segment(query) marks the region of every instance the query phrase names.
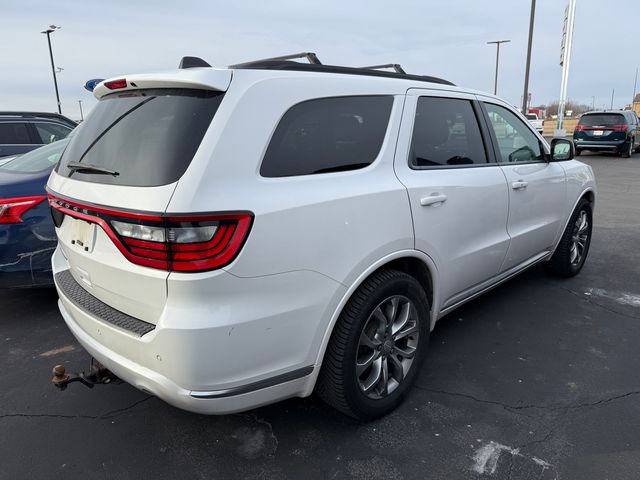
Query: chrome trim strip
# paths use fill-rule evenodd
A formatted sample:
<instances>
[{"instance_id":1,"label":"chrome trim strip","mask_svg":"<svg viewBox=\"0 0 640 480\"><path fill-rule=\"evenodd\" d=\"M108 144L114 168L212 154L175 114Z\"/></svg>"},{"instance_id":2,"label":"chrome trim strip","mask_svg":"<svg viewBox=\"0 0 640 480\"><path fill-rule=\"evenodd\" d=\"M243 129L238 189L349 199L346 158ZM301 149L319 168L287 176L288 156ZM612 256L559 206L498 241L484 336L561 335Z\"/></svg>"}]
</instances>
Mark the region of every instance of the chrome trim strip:
<instances>
[{"instance_id":1,"label":"chrome trim strip","mask_svg":"<svg viewBox=\"0 0 640 480\"><path fill-rule=\"evenodd\" d=\"M191 397L199 399L207 399L231 397L252 392L301 378L311 374L314 368L313 366L308 366L299 369L269 378L245 385L234 387L227 389L211 391L193 391L189 393Z\"/></svg>"}]
</instances>

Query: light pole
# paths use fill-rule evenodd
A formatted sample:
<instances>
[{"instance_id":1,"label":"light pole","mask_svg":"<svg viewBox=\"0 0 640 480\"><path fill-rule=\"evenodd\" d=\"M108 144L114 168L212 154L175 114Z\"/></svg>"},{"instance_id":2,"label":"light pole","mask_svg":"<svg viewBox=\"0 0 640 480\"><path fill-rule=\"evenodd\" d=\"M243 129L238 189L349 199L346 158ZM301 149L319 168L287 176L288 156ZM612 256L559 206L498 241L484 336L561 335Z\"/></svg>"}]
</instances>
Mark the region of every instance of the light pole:
<instances>
[{"instance_id":1,"label":"light pole","mask_svg":"<svg viewBox=\"0 0 640 480\"><path fill-rule=\"evenodd\" d=\"M45 30L40 33L47 35L48 46L50 55L51 65L53 77L58 109L58 113L62 114L61 113L61 106L57 82L56 71L52 52L52 48L50 38L50 34L56 30L62 28L55 25L51 25Z\"/></svg>"},{"instance_id":2,"label":"light pole","mask_svg":"<svg viewBox=\"0 0 640 480\"><path fill-rule=\"evenodd\" d=\"M532 0L531 4L531 8L529 30L528 45L526 65L525 76L524 91L523 95L522 112L524 114L526 114L528 110L527 107L528 93L529 75L530 71L531 55L533 35L535 12L536 0Z\"/></svg>"},{"instance_id":3,"label":"light pole","mask_svg":"<svg viewBox=\"0 0 640 480\"><path fill-rule=\"evenodd\" d=\"M500 45L503 43L508 43L511 41L509 40L501 40L499 41L491 41L486 43L489 44L496 44L497 48L496 52L496 67L495 76L494 91L494 95L497 95L498 72L499 61Z\"/></svg>"},{"instance_id":4,"label":"light pole","mask_svg":"<svg viewBox=\"0 0 640 480\"><path fill-rule=\"evenodd\" d=\"M83 100L78 100L80 111L81 119L81 123L84 119L83 118L82 101Z\"/></svg>"}]
</instances>

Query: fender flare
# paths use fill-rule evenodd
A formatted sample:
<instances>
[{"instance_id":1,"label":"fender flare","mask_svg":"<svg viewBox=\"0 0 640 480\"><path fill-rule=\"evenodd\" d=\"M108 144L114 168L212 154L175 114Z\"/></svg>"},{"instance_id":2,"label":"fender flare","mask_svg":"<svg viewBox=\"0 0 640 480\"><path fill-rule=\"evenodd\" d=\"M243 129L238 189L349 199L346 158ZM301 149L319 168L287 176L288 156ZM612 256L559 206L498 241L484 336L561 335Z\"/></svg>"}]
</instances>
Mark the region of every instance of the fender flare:
<instances>
[{"instance_id":1,"label":"fender flare","mask_svg":"<svg viewBox=\"0 0 640 480\"><path fill-rule=\"evenodd\" d=\"M584 189L577 198L564 223L563 227L560 231L554 243L553 247L552 252L549 256L549 258L555 253L571 218L578 204L583 197L589 192L593 194L594 199L592 203L592 207L595 208L596 200L596 192L592 185Z\"/></svg>"},{"instance_id":2,"label":"fender flare","mask_svg":"<svg viewBox=\"0 0 640 480\"><path fill-rule=\"evenodd\" d=\"M430 256L421 251L410 249L395 252L387 255L379 259L362 272L349 287L342 297L335 309L326 327L317 355L315 363L315 367L308 385L305 395L310 395L313 390L323 362L327 347L335 326L340 315L346 304L357 289L372 273L391 261L403 258L411 257L422 261L427 267L431 276L432 284L432 305L430 305L430 330L433 330L436 321L438 317L440 301L439 276L437 268L435 263Z\"/></svg>"}]
</instances>

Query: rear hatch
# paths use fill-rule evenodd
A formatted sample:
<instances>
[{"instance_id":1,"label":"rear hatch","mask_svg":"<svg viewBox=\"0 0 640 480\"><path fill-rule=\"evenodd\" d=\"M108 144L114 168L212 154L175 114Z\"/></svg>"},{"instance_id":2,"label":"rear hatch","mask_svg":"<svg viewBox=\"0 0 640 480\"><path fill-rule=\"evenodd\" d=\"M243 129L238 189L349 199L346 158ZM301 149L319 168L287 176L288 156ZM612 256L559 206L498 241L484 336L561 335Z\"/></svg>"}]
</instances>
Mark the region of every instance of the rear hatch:
<instances>
[{"instance_id":1,"label":"rear hatch","mask_svg":"<svg viewBox=\"0 0 640 480\"><path fill-rule=\"evenodd\" d=\"M626 138L628 126L624 116L617 113L590 113L582 116L574 132L574 139L579 139L588 142L615 142L624 141Z\"/></svg>"},{"instance_id":2,"label":"rear hatch","mask_svg":"<svg viewBox=\"0 0 640 480\"><path fill-rule=\"evenodd\" d=\"M93 92L100 100L89 116L79 127L47 183L60 248L67 260L74 279L94 296L116 309L150 323L157 323L167 298L166 280L169 273L164 242L168 233L163 215L179 180L195 157L231 81L231 71L207 68L152 75L137 75L103 82ZM187 229L173 228L173 237L192 233ZM201 234L206 235L209 230L196 228Z\"/></svg>"}]
</instances>

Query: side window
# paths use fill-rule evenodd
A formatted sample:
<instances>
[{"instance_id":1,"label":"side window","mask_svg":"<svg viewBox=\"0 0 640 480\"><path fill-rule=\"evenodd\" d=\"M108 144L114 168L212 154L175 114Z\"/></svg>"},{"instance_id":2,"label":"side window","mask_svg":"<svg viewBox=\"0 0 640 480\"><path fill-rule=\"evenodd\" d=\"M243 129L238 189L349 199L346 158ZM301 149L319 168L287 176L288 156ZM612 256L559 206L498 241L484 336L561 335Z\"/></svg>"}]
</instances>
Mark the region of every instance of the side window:
<instances>
[{"instance_id":1,"label":"side window","mask_svg":"<svg viewBox=\"0 0 640 480\"><path fill-rule=\"evenodd\" d=\"M0 144L31 144L32 142L30 138L27 127L25 123L4 123L0 123Z\"/></svg>"},{"instance_id":2,"label":"side window","mask_svg":"<svg viewBox=\"0 0 640 480\"><path fill-rule=\"evenodd\" d=\"M476 164L486 164L487 160L479 127L471 102L467 100L433 97L420 97L418 101L412 139L409 162L412 168L455 166L460 166Z\"/></svg>"},{"instance_id":3,"label":"side window","mask_svg":"<svg viewBox=\"0 0 640 480\"><path fill-rule=\"evenodd\" d=\"M36 129L41 139L43 144L48 144L64 138L70 133L71 129L63 126L51 123L35 123Z\"/></svg>"},{"instance_id":4,"label":"side window","mask_svg":"<svg viewBox=\"0 0 640 480\"><path fill-rule=\"evenodd\" d=\"M283 116L274 133L266 152L259 173L264 177L282 177L315 174L358 169L370 165L378 156L386 133L393 101L393 96L356 96L315 99L292 106Z\"/></svg>"},{"instance_id":5,"label":"side window","mask_svg":"<svg viewBox=\"0 0 640 480\"><path fill-rule=\"evenodd\" d=\"M533 132L513 113L507 109L494 104L486 103L486 107L491 126L497 139L500 155L498 161L502 163L532 162L544 160L544 153L541 148L540 142Z\"/></svg>"}]
</instances>

